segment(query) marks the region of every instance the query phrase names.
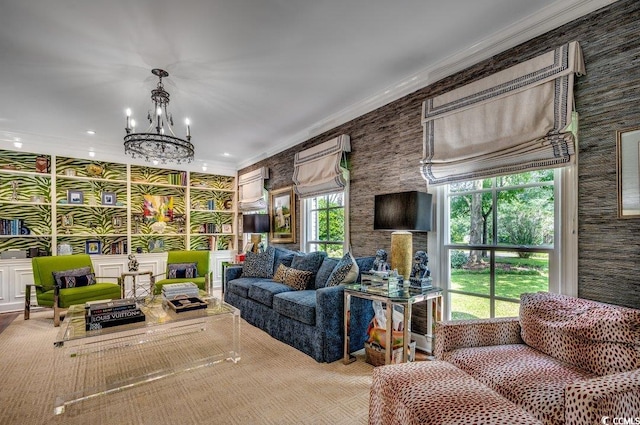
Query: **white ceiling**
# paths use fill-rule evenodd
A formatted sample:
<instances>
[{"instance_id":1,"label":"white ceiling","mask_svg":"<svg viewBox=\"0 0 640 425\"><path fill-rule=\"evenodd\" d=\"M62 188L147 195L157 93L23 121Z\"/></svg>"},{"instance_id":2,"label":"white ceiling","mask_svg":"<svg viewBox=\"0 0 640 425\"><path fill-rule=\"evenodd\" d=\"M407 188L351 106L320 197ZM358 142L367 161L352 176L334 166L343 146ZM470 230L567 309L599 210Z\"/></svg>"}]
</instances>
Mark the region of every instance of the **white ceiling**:
<instances>
[{"instance_id":1,"label":"white ceiling","mask_svg":"<svg viewBox=\"0 0 640 425\"><path fill-rule=\"evenodd\" d=\"M179 136L184 130L183 119L189 116L196 155L195 170L206 163L210 172L230 173L402 96L465 67L614 1L609 0L209 0L0 0L0 148L13 149L16 139L23 143L22 150L87 157L89 149L96 152L96 159L131 162L122 149L126 108L130 106L141 128L151 103L148 96L158 80L150 72L152 68L164 68L171 75L164 81ZM92 136L85 132L90 129L97 133Z\"/></svg>"}]
</instances>

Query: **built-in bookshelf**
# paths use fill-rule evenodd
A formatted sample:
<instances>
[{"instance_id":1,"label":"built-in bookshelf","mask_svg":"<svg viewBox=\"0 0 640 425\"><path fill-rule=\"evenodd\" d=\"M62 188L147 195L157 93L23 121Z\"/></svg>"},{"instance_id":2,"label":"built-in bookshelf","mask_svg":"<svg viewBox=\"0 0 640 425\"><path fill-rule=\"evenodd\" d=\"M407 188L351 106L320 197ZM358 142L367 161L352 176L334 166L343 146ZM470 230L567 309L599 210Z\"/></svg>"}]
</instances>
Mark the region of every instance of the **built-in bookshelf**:
<instances>
[{"instance_id":1,"label":"built-in bookshelf","mask_svg":"<svg viewBox=\"0 0 640 425\"><path fill-rule=\"evenodd\" d=\"M91 160L4 150L0 150L0 251L34 249L54 255L61 251L65 253L120 254L158 252L180 249L200 249L223 250L234 249L237 218L235 177Z\"/></svg>"}]
</instances>

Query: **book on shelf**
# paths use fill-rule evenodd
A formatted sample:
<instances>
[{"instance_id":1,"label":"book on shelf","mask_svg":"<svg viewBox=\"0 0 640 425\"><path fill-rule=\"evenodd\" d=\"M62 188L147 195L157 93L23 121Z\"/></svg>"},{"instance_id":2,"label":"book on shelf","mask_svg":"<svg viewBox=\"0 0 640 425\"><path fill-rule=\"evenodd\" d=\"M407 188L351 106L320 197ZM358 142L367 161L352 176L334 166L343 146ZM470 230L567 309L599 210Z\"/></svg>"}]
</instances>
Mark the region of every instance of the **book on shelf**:
<instances>
[{"instance_id":1,"label":"book on shelf","mask_svg":"<svg viewBox=\"0 0 640 425\"><path fill-rule=\"evenodd\" d=\"M177 172L168 174L168 183L172 185L186 186L187 179L186 172L187 171L180 171L182 172Z\"/></svg>"}]
</instances>

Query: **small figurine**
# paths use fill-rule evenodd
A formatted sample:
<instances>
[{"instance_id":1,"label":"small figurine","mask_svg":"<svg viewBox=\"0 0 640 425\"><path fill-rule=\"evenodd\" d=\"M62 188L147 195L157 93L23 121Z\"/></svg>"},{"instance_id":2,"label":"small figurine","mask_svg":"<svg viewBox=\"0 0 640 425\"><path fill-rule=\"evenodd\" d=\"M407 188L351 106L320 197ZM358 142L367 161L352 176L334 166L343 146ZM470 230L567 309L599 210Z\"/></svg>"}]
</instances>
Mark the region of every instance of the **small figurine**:
<instances>
[{"instance_id":1,"label":"small figurine","mask_svg":"<svg viewBox=\"0 0 640 425\"><path fill-rule=\"evenodd\" d=\"M427 265L428 263L428 254L424 251L417 251L414 256L413 266L410 275L411 279L424 279L430 277L430 272Z\"/></svg>"},{"instance_id":2,"label":"small figurine","mask_svg":"<svg viewBox=\"0 0 640 425\"><path fill-rule=\"evenodd\" d=\"M130 272L133 272L138 271L139 264L134 254L130 254L128 257L129 262L128 263L128 267Z\"/></svg>"},{"instance_id":3,"label":"small figurine","mask_svg":"<svg viewBox=\"0 0 640 425\"><path fill-rule=\"evenodd\" d=\"M389 264L387 262L387 252L383 249L378 249L373 263L372 271L387 272L390 270Z\"/></svg>"}]
</instances>

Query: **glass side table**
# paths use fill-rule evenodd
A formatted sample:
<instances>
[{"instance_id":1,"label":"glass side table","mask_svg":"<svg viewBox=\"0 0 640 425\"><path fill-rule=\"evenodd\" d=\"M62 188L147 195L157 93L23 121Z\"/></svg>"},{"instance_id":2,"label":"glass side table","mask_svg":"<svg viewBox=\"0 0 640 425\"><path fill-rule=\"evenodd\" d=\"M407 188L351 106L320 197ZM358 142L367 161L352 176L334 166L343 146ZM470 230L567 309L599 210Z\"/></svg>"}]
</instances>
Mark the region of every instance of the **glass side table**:
<instances>
[{"instance_id":1,"label":"glass side table","mask_svg":"<svg viewBox=\"0 0 640 425\"><path fill-rule=\"evenodd\" d=\"M364 285L359 283L355 284L344 285L344 353L343 364L349 364L356 360L349 351L350 309L351 297L356 297L374 301L381 301L386 307L385 364L391 364L393 351L392 342L392 318L393 306L401 306L403 311L403 339L402 362L407 362L410 342L412 304L423 301L431 301L432 322L427 337L433 342L433 328L436 322L442 320L442 289L437 287L422 289L406 287L399 287L395 289L389 289L383 286Z\"/></svg>"},{"instance_id":2,"label":"glass side table","mask_svg":"<svg viewBox=\"0 0 640 425\"><path fill-rule=\"evenodd\" d=\"M121 294L122 298L135 298L136 300L145 298L145 296L152 296L155 283L155 280L152 271L128 271L121 274L122 285L121 290ZM140 286L139 289L137 283L139 276L143 276L148 274L149 278L149 287ZM132 281L132 285L129 291L126 290L126 283L129 276ZM138 296L138 289L142 290L143 294L142 296Z\"/></svg>"}]
</instances>

